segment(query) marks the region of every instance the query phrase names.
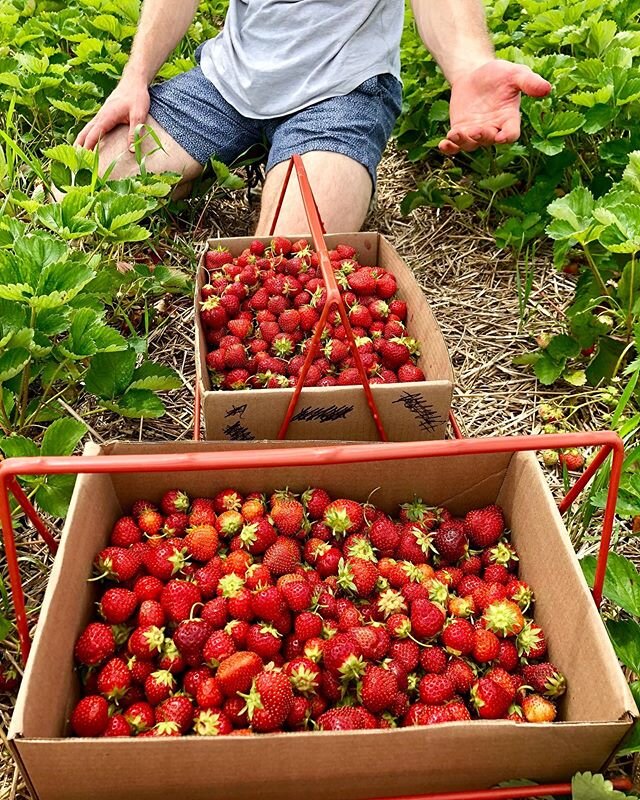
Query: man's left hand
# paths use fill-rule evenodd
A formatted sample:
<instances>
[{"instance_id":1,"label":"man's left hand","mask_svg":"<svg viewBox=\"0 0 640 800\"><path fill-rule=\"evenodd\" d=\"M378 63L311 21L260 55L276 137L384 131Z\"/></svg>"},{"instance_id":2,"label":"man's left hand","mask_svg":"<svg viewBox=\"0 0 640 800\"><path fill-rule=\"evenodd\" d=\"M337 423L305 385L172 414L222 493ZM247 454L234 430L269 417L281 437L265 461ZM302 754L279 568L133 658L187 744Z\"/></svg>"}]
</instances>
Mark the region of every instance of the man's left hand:
<instances>
[{"instance_id":1,"label":"man's left hand","mask_svg":"<svg viewBox=\"0 0 640 800\"><path fill-rule=\"evenodd\" d=\"M471 152L479 147L516 141L520 134L520 93L533 97L545 97L551 90L551 84L526 66L503 60L493 59L467 74L461 75L452 82L450 105L450 129L446 138L439 143L439 149L448 155L454 155L460 151Z\"/></svg>"}]
</instances>

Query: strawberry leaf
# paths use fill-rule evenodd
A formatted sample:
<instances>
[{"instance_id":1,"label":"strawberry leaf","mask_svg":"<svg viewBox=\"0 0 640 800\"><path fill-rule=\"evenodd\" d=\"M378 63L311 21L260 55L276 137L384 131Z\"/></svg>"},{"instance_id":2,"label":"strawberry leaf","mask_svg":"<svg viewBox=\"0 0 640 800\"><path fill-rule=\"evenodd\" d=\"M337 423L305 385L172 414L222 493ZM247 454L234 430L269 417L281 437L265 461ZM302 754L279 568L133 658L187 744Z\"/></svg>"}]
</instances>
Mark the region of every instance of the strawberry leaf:
<instances>
[{"instance_id":1,"label":"strawberry leaf","mask_svg":"<svg viewBox=\"0 0 640 800\"><path fill-rule=\"evenodd\" d=\"M87 426L83 423L76 419L67 417L56 420L47 428L43 437L40 449L42 455L47 456L70 456L87 431Z\"/></svg>"},{"instance_id":2,"label":"strawberry leaf","mask_svg":"<svg viewBox=\"0 0 640 800\"><path fill-rule=\"evenodd\" d=\"M590 772L585 772L574 775L571 782L573 800L624 800L627 796L625 793L615 790L611 782L607 780L600 774L593 774Z\"/></svg>"},{"instance_id":3,"label":"strawberry leaf","mask_svg":"<svg viewBox=\"0 0 640 800\"><path fill-rule=\"evenodd\" d=\"M633 753L640 752L640 726L636 724L629 735L625 739L622 748L616 752L619 757L620 756L628 755ZM640 705L640 681L636 681L631 683L629 687L633 695L637 705Z\"/></svg>"},{"instance_id":4,"label":"strawberry leaf","mask_svg":"<svg viewBox=\"0 0 640 800\"><path fill-rule=\"evenodd\" d=\"M616 553L609 553L603 591L605 597L633 616L640 616L640 575L634 564L628 559ZM593 587L596 565L596 556L585 556L580 562L585 578L590 587Z\"/></svg>"}]
</instances>

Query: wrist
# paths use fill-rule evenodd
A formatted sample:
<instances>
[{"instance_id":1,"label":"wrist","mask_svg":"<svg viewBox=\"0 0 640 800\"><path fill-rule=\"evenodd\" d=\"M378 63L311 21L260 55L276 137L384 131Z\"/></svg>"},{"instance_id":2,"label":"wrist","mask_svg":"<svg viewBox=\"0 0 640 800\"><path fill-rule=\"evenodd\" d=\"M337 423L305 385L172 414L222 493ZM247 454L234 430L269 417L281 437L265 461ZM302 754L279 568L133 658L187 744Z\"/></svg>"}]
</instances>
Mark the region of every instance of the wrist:
<instances>
[{"instance_id":1,"label":"wrist","mask_svg":"<svg viewBox=\"0 0 640 800\"><path fill-rule=\"evenodd\" d=\"M451 65L445 72L445 76L447 80L452 87L462 79L466 78L474 72L487 64L496 60L493 52L474 55L468 55L456 61L455 65Z\"/></svg>"},{"instance_id":2,"label":"wrist","mask_svg":"<svg viewBox=\"0 0 640 800\"><path fill-rule=\"evenodd\" d=\"M124 67L120 83L124 83L130 87L141 88L147 89L155 76L148 68L143 65L137 64L135 62L129 61Z\"/></svg>"}]
</instances>

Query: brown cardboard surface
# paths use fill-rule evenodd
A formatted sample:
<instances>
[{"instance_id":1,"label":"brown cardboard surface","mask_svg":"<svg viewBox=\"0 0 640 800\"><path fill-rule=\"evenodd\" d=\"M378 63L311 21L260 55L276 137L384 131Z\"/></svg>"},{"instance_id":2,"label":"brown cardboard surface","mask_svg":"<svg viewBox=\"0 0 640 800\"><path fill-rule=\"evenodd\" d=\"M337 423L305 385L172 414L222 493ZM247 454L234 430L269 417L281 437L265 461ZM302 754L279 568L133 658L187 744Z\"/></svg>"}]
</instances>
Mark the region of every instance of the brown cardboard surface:
<instances>
[{"instance_id":1,"label":"brown cardboard surface","mask_svg":"<svg viewBox=\"0 0 640 800\"><path fill-rule=\"evenodd\" d=\"M83 475L78 480L70 512L45 598L41 618L9 733L12 745L41 800L165 798L177 790L192 799L299 798L302 785L309 800L346 800L406 793L485 787L509 778L526 777L542 782L565 779L577 770L598 770L625 735L637 710L588 591L541 470L531 453L402 460L301 468L117 476ZM457 513L496 500L502 504L521 558L521 573L537 593L536 617L549 637L551 656L567 674L569 689L561 723L535 726L503 722L454 723L406 730L295 734L216 739L102 740L61 739L76 690L71 657L74 640L88 618L93 591L86 583L95 553L106 541L112 523L136 496L157 499L167 487L179 485L197 493L211 494L225 486L264 491L285 484L299 490L312 482L338 493L363 499L377 486L376 503L388 508L417 494L433 504L446 501ZM200 451L229 448L222 443L184 443L173 445L112 444L105 447L107 453Z\"/></svg>"},{"instance_id":2,"label":"brown cardboard surface","mask_svg":"<svg viewBox=\"0 0 640 800\"><path fill-rule=\"evenodd\" d=\"M372 391L390 441L444 438L452 391L453 375L449 356L439 327L411 271L384 237L371 231L361 233L327 235L326 240L329 248L340 242L354 245L364 264L378 264L393 272L397 280L400 296L407 301L409 309L407 323L410 334L421 341L423 352L418 362L428 379L424 382L373 386ZM212 391L205 360L207 350L199 317L196 312L196 362L200 385L206 437L213 440L242 440L275 439L292 394L293 389L265 389L241 392ZM361 387L310 387L303 390L288 433L288 439L377 440L378 436ZM250 237L210 240L210 246L224 245L237 255L254 240ZM196 283L195 302L197 311L205 271L200 266ZM270 242L269 237L262 237L261 241Z\"/></svg>"}]
</instances>

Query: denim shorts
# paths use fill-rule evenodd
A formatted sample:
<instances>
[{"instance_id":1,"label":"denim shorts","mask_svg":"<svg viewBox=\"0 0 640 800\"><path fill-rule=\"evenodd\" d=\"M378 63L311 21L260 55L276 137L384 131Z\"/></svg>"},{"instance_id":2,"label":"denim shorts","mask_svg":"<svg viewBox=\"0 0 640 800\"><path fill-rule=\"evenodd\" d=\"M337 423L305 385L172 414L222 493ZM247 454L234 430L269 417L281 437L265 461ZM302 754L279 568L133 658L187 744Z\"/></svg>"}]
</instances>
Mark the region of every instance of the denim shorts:
<instances>
[{"instance_id":1,"label":"denim shorts","mask_svg":"<svg viewBox=\"0 0 640 800\"><path fill-rule=\"evenodd\" d=\"M327 99L290 115L269 119L256 119L244 117L233 108L197 67L151 88L150 114L195 160L204 165L213 157L229 166L256 145L262 144L268 149L267 170L294 155L313 151L326 151L343 154L360 163L368 170L375 188L377 167L401 109L401 84L392 74L382 74L370 78L348 94Z\"/></svg>"}]
</instances>

